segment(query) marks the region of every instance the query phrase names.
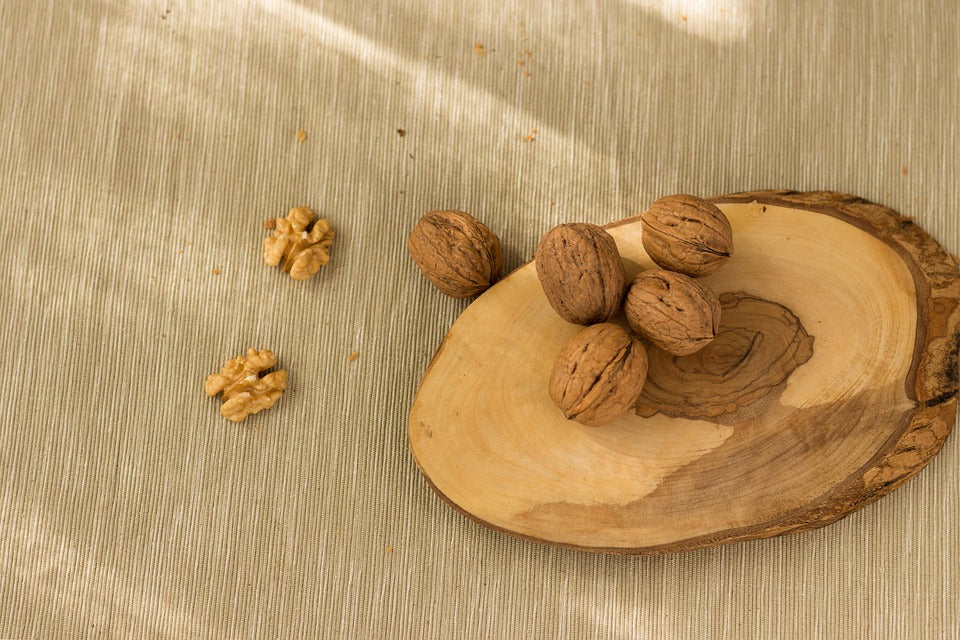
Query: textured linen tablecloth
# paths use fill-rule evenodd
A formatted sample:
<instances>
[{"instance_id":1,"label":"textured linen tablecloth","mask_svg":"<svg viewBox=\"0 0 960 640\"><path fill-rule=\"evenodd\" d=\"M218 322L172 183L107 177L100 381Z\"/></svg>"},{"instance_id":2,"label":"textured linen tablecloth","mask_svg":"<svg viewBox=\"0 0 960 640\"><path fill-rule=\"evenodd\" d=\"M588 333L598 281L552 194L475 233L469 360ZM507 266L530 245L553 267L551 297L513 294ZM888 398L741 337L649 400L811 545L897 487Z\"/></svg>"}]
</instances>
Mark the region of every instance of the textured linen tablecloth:
<instances>
[{"instance_id":1,"label":"textured linen tablecloth","mask_svg":"<svg viewBox=\"0 0 960 640\"><path fill-rule=\"evenodd\" d=\"M679 191L705 195L760 188L829 189L857 194L911 215L952 253L960 252L960 10L954 0L870 3L739 0L473 1L226 0L219 2L86 0L1 0L0 5L0 275L0 344L6 365L0 403L0 638L960 638L960 439L953 434L932 464L895 493L830 527L797 535L655 558L594 555L520 541L481 527L449 509L426 485L407 450L406 419L420 377L444 334L468 303L444 298L420 275L405 251L406 236L422 212L442 207L471 211L501 235L507 270L528 261L542 232L562 221L608 222L641 211L658 196ZM236 427L201 390L204 378L250 345L274 349L290 375L289 389L276 407ZM262 221L301 204L315 207L338 230L331 263L311 282L295 283L261 261Z\"/></svg>"}]
</instances>

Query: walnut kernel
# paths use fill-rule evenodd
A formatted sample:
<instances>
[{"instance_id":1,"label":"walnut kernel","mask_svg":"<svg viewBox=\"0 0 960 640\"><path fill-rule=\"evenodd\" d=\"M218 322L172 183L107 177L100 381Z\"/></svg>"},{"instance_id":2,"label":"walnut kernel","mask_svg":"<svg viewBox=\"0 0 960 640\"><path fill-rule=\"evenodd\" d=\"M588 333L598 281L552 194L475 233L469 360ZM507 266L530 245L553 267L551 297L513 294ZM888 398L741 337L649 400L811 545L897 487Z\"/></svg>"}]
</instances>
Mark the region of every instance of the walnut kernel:
<instances>
[{"instance_id":1,"label":"walnut kernel","mask_svg":"<svg viewBox=\"0 0 960 640\"><path fill-rule=\"evenodd\" d=\"M300 281L307 280L318 272L321 267L330 261L330 250L335 234L326 218L315 220L316 214L308 207L296 207L291 210L285 218L277 218L274 224L275 228L272 235L264 239L263 258L268 265L275 266L282 265L282 270L290 274L291 279Z\"/></svg>"},{"instance_id":2,"label":"walnut kernel","mask_svg":"<svg viewBox=\"0 0 960 640\"><path fill-rule=\"evenodd\" d=\"M538 277L547 299L556 312L566 320L573 323L587 325L606 321L620 309L626 289L626 273L614 239L601 227L585 223L560 224L545 234L538 245L535 257L535 265Z\"/></svg>"},{"instance_id":3,"label":"walnut kernel","mask_svg":"<svg viewBox=\"0 0 960 640\"><path fill-rule=\"evenodd\" d=\"M627 293L624 309L631 328L660 348L675 355L687 355L698 351L715 338L719 327L721 309L719 301L713 291L685 275L665 270L652 270L640 273L632 283Z\"/></svg>"},{"instance_id":4,"label":"walnut kernel","mask_svg":"<svg viewBox=\"0 0 960 640\"><path fill-rule=\"evenodd\" d=\"M273 406L282 394L286 386L287 374L286 370L276 370L261 376L262 372L266 371L276 365L277 359L271 350L257 350L250 348L245 356L241 355L227 362L219 372L208 377L204 384L205 393L210 397L222 392L223 403L220 409L222 416L234 422L241 422L248 416Z\"/></svg>"},{"instance_id":5,"label":"walnut kernel","mask_svg":"<svg viewBox=\"0 0 960 640\"><path fill-rule=\"evenodd\" d=\"M647 374L648 360L644 345L617 324L603 323L585 328L571 338L564 346L558 356L550 377L549 390L551 398L567 417L588 426L601 426L627 412L639 399Z\"/></svg>"},{"instance_id":6,"label":"walnut kernel","mask_svg":"<svg viewBox=\"0 0 960 640\"><path fill-rule=\"evenodd\" d=\"M648 255L660 267L695 277L705 276L714 272L724 264L733 252L733 242L731 225L722 211L711 202L689 195L673 195L660 198L641 216L642 242Z\"/></svg>"},{"instance_id":7,"label":"walnut kernel","mask_svg":"<svg viewBox=\"0 0 960 640\"><path fill-rule=\"evenodd\" d=\"M487 289L499 278L502 266L501 242L492 231L467 212L449 211L431 211L422 217L411 233L408 242L408 251L423 274L443 293L454 298L464 298L476 295Z\"/></svg>"}]
</instances>

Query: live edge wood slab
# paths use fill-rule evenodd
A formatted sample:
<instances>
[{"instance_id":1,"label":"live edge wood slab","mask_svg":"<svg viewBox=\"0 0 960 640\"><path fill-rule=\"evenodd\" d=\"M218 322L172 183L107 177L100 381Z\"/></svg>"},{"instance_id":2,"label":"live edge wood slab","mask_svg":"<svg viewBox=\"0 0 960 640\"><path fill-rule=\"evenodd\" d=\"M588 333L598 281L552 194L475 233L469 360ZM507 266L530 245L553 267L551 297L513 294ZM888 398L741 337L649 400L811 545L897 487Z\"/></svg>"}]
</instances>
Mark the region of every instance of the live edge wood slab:
<instances>
[{"instance_id":1,"label":"live edge wood slab","mask_svg":"<svg viewBox=\"0 0 960 640\"><path fill-rule=\"evenodd\" d=\"M888 208L852 196L829 192L760 191L713 198L733 223L735 255L719 272L702 280L722 296L723 316L719 338L698 355L675 358L651 348L650 377L636 411L607 426L592 429L564 419L547 394L547 381L557 351L579 327L559 319L544 298L532 263L517 269L474 301L453 325L426 371L410 413L409 443L418 467L438 494L459 511L496 530L537 541L586 550L638 554L672 552L807 530L829 524L896 489L937 455L956 418L960 343L960 274L951 256L909 219ZM643 251L638 217L609 225L631 276L654 265Z\"/></svg>"}]
</instances>

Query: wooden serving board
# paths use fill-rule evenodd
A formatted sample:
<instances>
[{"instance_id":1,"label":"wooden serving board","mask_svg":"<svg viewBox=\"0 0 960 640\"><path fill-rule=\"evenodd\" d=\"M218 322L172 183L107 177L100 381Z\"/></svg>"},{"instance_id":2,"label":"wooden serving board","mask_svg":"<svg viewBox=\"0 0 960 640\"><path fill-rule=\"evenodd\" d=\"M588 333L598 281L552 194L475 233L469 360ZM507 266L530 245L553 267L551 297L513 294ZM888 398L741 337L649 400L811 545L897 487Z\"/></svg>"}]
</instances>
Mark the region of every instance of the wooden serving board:
<instances>
[{"instance_id":1,"label":"wooden serving board","mask_svg":"<svg viewBox=\"0 0 960 640\"><path fill-rule=\"evenodd\" d=\"M924 231L894 211L849 195L827 192L763 191L722 196L712 200L728 215L734 230L735 255L720 271L702 280L722 296L723 312L719 337L701 353L677 359L650 347L650 376L637 410L607 426L592 429L566 420L547 395L547 381L557 352L579 328L560 319L545 300L532 263L519 268L474 301L453 325L427 369L410 412L409 441L415 461L435 491L457 510L494 529L533 540L594 551L649 554L691 549L806 530L829 524L888 493L918 472L939 450L956 419L960 341L960 275L953 259ZM609 225L631 276L654 265L643 251L638 217Z\"/></svg>"}]
</instances>

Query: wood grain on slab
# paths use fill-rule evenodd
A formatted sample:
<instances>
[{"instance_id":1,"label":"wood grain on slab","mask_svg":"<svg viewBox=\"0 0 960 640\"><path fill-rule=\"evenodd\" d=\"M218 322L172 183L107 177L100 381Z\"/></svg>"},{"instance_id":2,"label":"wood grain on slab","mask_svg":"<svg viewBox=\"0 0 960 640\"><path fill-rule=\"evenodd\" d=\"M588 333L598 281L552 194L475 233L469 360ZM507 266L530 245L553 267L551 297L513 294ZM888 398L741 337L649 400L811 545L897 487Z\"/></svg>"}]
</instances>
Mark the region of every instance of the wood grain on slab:
<instances>
[{"instance_id":1,"label":"wood grain on slab","mask_svg":"<svg viewBox=\"0 0 960 640\"><path fill-rule=\"evenodd\" d=\"M722 269L701 280L722 296L724 310L719 340L701 353L677 358L651 348L649 386L635 411L604 427L591 428L566 420L550 400L546 387L555 356L565 341L580 328L559 318L543 297L532 263L516 270L469 306L450 330L425 373L411 411L409 435L413 457L433 488L457 510L495 529L539 541L597 551L656 554L804 530L828 524L892 490L921 469L938 452L956 417L960 332L960 276L952 259L924 231L892 210L845 194L763 191L714 198L733 226L736 252ZM632 276L654 266L644 252L637 217L608 226Z\"/></svg>"}]
</instances>

